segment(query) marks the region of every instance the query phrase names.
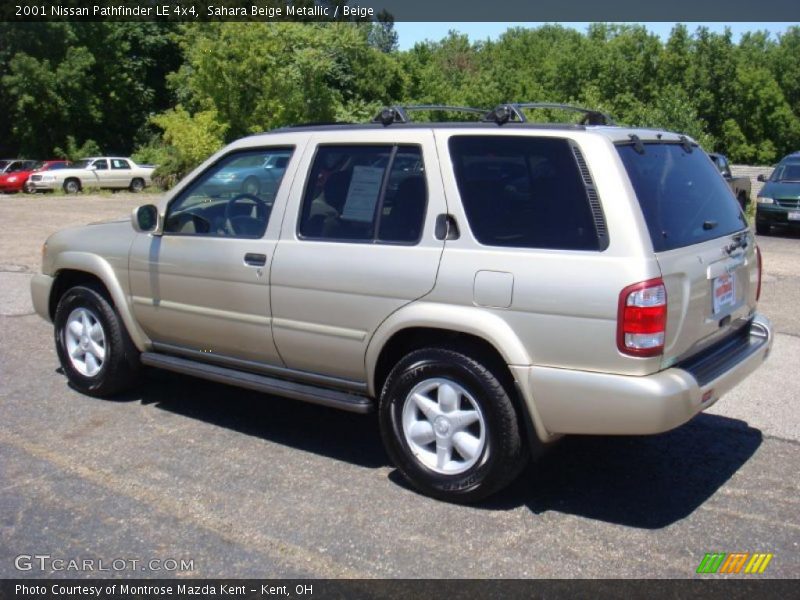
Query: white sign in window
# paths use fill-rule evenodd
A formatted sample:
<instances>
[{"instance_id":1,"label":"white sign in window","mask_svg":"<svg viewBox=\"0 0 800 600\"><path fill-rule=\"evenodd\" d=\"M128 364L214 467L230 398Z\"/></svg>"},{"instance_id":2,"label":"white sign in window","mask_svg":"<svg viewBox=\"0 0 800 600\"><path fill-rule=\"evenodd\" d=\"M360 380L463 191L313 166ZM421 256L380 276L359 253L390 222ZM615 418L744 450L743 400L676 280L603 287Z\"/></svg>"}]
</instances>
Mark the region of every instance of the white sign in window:
<instances>
[{"instance_id":1,"label":"white sign in window","mask_svg":"<svg viewBox=\"0 0 800 600\"><path fill-rule=\"evenodd\" d=\"M372 222L380 192L384 172L384 168L380 167L354 166L352 175L344 207L340 218L347 220L359 222Z\"/></svg>"}]
</instances>

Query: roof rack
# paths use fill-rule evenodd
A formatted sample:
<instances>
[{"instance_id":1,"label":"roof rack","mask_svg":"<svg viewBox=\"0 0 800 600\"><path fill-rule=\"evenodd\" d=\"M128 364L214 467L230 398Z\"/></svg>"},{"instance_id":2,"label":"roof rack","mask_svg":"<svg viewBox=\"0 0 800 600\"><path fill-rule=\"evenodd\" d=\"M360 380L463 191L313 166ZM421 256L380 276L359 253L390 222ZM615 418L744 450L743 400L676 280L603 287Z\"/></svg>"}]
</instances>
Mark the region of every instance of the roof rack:
<instances>
[{"instance_id":1,"label":"roof rack","mask_svg":"<svg viewBox=\"0 0 800 600\"><path fill-rule=\"evenodd\" d=\"M496 123L502 125L510 121L514 121L522 123L529 122L522 111L529 108L542 109L556 109L579 112L584 114L579 124L588 125L616 125L615 121L608 115L599 111L574 106L565 104L553 103L539 103L530 102L526 103L508 103L499 105L491 111L487 112L483 120Z\"/></svg>"},{"instance_id":2,"label":"roof rack","mask_svg":"<svg viewBox=\"0 0 800 600\"><path fill-rule=\"evenodd\" d=\"M455 112L462 112L482 115L484 118L488 111L485 109L470 107L442 105L412 105L402 106L396 105L383 108L372 120L373 123L380 123L386 126L396 123L407 123L412 121L407 113L417 111L432 111Z\"/></svg>"}]
</instances>

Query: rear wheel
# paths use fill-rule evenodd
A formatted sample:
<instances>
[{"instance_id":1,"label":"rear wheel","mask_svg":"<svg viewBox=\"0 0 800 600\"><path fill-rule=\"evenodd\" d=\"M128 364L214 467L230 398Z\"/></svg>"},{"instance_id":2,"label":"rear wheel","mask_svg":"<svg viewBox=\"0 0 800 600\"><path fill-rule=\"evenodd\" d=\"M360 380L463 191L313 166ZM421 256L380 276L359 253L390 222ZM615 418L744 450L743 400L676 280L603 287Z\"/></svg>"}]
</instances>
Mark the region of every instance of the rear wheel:
<instances>
[{"instance_id":1,"label":"rear wheel","mask_svg":"<svg viewBox=\"0 0 800 600\"><path fill-rule=\"evenodd\" d=\"M81 190L81 185L79 180L74 178L66 180L63 185L63 190L68 194L78 194Z\"/></svg>"},{"instance_id":2,"label":"rear wheel","mask_svg":"<svg viewBox=\"0 0 800 600\"><path fill-rule=\"evenodd\" d=\"M136 178L131 181L129 186L129 190L133 193L138 193L143 190L145 186L144 181L140 178Z\"/></svg>"},{"instance_id":3,"label":"rear wheel","mask_svg":"<svg viewBox=\"0 0 800 600\"><path fill-rule=\"evenodd\" d=\"M395 366L386 381L380 399L380 421L382 437L388 453L398 469L411 484L425 494L448 501L463 503L477 501L499 490L511 482L525 465L528 455L522 439L518 417L508 393L496 375L487 367L469 356L445 348L427 348L410 353Z\"/></svg>"},{"instance_id":4,"label":"rear wheel","mask_svg":"<svg viewBox=\"0 0 800 600\"><path fill-rule=\"evenodd\" d=\"M114 307L98 288L86 286L77 286L68 290L59 301L54 318L56 350L62 367L71 384L80 391L92 396L109 397L124 391L133 385L139 370L139 354Z\"/></svg>"}]
</instances>

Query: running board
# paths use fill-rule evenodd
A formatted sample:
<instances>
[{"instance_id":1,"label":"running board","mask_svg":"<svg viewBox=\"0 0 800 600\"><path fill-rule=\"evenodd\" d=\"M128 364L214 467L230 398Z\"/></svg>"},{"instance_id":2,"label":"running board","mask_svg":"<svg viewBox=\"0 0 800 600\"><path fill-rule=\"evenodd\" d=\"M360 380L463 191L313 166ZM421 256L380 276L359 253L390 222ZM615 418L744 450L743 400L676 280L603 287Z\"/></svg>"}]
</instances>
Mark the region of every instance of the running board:
<instances>
[{"instance_id":1,"label":"running board","mask_svg":"<svg viewBox=\"0 0 800 600\"><path fill-rule=\"evenodd\" d=\"M254 373L246 372L178 357L151 352L145 352L140 355L142 364L221 383L317 404L363 414L371 412L374 408L374 402L368 397L312 385L283 380Z\"/></svg>"}]
</instances>

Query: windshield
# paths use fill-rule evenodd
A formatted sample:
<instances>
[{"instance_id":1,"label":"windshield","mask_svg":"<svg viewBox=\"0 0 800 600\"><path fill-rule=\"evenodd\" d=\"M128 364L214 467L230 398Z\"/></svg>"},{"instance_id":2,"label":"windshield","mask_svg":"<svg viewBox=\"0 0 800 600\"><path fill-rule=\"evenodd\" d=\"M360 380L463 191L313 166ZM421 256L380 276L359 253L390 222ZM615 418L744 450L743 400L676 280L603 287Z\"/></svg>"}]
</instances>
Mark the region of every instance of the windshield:
<instances>
[{"instance_id":1,"label":"windshield","mask_svg":"<svg viewBox=\"0 0 800 600\"><path fill-rule=\"evenodd\" d=\"M11 161L5 160L0 160L0 171L3 171L7 167L10 162Z\"/></svg>"},{"instance_id":2,"label":"windshield","mask_svg":"<svg viewBox=\"0 0 800 600\"><path fill-rule=\"evenodd\" d=\"M800 162L792 162L788 163L785 163L778 165L770 179L773 181L786 182L800 182Z\"/></svg>"},{"instance_id":3,"label":"windshield","mask_svg":"<svg viewBox=\"0 0 800 600\"><path fill-rule=\"evenodd\" d=\"M77 160L74 164L73 162L72 168L80 169L84 169L87 168L92 161L88 159Z\"/></svg>"},{"instance_id":4,"label":"windshield","mask_svg":"<svg viewBox=\"0 0 800 600\"><path fill-rule=\"evenodd\" d=\"M618 145L618 150L635 191L650 233L655 252L659 252L692 245L733 233L747 227L746 219L730 189L717 172L713 164L698 147L684 148L682 144L666 143L644 143L638 148L633 144Z\"/></svg>"}]
</instances>

